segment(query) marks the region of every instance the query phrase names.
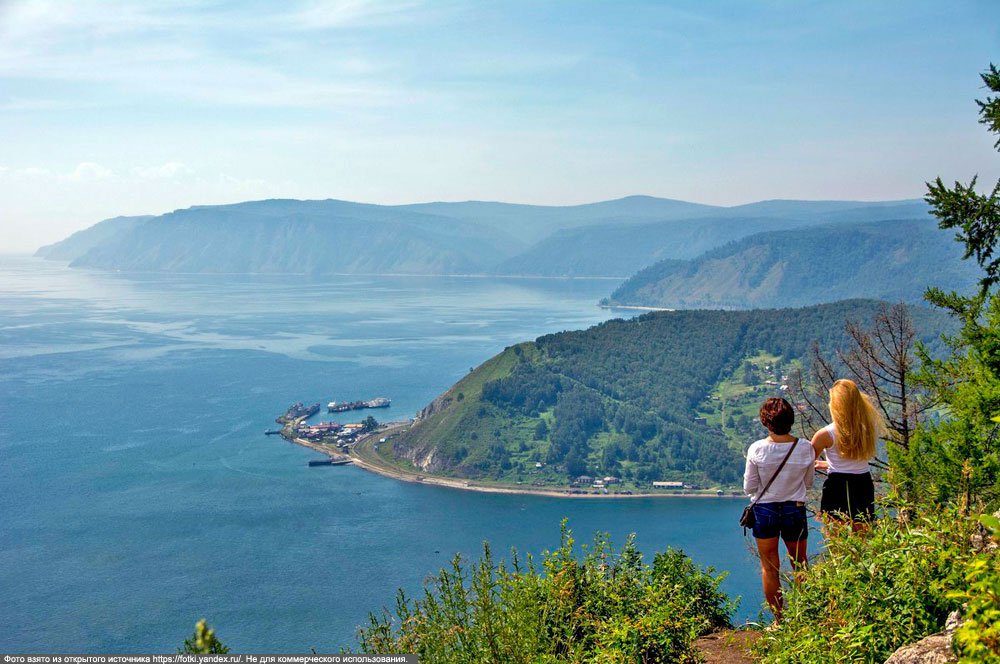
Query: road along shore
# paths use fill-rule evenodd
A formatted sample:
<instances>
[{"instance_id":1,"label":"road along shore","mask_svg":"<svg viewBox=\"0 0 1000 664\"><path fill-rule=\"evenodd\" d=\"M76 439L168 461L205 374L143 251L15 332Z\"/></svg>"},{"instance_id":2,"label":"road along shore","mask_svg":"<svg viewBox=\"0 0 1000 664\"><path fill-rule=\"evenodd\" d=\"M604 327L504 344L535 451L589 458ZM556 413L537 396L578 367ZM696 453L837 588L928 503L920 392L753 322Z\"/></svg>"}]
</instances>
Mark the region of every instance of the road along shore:
<instances>
[{"instance_id":1,"label":"road along shore","mask_svg":"<svg viewBox=\"0 0 1000 664\"><path fill-rule=\"evenodd\" d=\"M486 484L471 480L442 477L398 468L381 459L374 448L380 440L402 432L410 426L409 422L403 423L392 423L381 429L359 439L351 449L350 458L356 466L377 474L397 480L454 489L487 493L534 495L560 498L599 499L658 498L734 499L747 500L746 496L718 495L712 492L694 493L639 492L630 494L618 493L599 494L587 493L570 493L569 489L535 487L495 484Z\"/></svg>"}]
</instances>

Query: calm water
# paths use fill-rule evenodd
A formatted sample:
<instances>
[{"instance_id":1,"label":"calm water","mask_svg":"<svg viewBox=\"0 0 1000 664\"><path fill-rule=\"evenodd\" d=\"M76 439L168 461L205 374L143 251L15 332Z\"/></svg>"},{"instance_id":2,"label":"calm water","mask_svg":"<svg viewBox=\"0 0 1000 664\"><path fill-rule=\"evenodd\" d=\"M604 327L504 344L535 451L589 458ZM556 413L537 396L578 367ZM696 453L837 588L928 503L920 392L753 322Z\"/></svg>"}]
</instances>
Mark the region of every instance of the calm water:
<instances>
[{"instance_id":1,"label":"calm water","mask_svg":"<svg viewBox=\"0 0 1000 664\"><path fill-rule=\"evenodd\" d=\"M0 651L173 651L204 616L235 651L328 651L355 644L354 632L369 610L392 604L397 586L413 590L456 552L477 556L485 539L497 550L539 551L556 546L563 516L582 541L601 529L620 541L631 531L647 554L671 545L685 549L698 563L732 571L726 590L745 596L740 617L755 615L761 600L755 566L736 523L742 503L728 500L565 500L537 497L488 495L401 483L351 468L307 468L314 453L261 434L290 402L391 396L394 406L379 418L408 418L463 374L507 345L553 331L586 327L610 316L593 304L613 289L615 282L449 278L125 276L77 271L32 258L1 258L0 263L0 628Z\"/></svg>"}]
</instances>

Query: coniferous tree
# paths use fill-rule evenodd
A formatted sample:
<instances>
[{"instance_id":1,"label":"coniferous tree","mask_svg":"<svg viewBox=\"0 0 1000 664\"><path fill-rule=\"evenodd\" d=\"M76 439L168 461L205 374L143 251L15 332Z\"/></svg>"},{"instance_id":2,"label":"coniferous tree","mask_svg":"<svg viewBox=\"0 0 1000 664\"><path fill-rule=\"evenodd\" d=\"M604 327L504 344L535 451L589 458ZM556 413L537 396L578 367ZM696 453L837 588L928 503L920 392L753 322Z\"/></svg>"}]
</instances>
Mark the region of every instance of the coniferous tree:
<instances>
[{"instance_id":1,"label":"coniferous tree","mask_svg":"<svg viewBox=\"0 0 1000 664\"><path fill-rule=\"evenodd\" d=\"M965 185L959 182L948 188L939 177L928 185L927 200L942 229L956 230L956 240L965 245L965 258L973 258L984 270L978 292L968 296L931 287L925 295L928 301L950 313L962 325L958 333L945 339L950 353L943 359L931 358L926 351L922 352L923 367L919 379L943 410L942 421L919 430L909 450L895 450L891 456L895 481L908 496L938 501L979 499L990 507L1000 503L1000 426L993 418L1000 414L1000 292L996 287L1000 277L1000 258L997 254L1000 237L1000 180L986 193L977 190L977 177ZM988 97L978 102L981 121L996 138L995 147L1000 151L1000 97ZM1000 93L1000 73L994 64L980 76L990 92Z\"/></svg>"}]
</instances>

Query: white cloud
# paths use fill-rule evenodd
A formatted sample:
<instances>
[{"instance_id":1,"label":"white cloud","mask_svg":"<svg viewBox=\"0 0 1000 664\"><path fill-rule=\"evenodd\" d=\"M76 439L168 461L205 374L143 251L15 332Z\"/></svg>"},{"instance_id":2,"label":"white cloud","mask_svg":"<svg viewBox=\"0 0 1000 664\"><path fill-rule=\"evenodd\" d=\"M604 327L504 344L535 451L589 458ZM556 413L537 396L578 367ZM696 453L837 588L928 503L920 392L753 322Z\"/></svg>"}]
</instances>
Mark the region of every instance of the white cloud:
<instances>
[{"instance_id":1,"label":"white cloud","mask_svg":"<svg viewBox=\"0 0 1000 664\"><path fill-rule=\"evenodd\" d=\"M398 83L377 77L386 70L378 61L357 50L327 49L313 54L309 67L301 67L301 31L385 24L406 19L420 4L408 1L344 0L266 5L256 10L176 3L154 3L146 6L115 1L78 0L71 2L22 1L6 4L0 0L0 79L96 84L89 94L107 105L154 98L233 106L357 109L394 104L414 97ZM75 95L62 99L0 101L0 111L39 110L93 106ZM229 39L239 36L239 47L231 48Z\"/></svg>"},{"instance_id":2,"label":"white cloud","mask_svg":"<svg viewBox=\"0 0 1000 664\"><path fill-rule=\"evenodd\" d=\"M73 181L80 181L99 180L106 179L114 175L114 171L94 162L81 162L76 167L73 172L66 176L66 179Z\"/></svg>"}]
</instances>

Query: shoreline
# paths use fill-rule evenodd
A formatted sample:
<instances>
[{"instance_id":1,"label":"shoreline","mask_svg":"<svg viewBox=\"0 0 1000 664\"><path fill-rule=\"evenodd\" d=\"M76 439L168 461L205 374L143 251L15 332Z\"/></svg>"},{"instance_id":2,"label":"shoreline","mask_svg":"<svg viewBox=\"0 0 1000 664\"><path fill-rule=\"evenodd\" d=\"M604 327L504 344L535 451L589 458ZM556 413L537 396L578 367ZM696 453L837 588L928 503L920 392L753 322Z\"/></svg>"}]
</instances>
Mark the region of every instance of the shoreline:
<instances>
[{"instance_id":1,"label":"shoreline","mask_svg":"<svg viewBox=\"0 0 1000 664\"><path fill-rule=\"evenodd\" d=\"M570 493L569 489L504 485L479 484L472 480L464 480L433 475L400 469L378 459L373 450L367 449L377 440L398 432L408 427L411 423L404 423L379 430L359 439L351 449L349 456L354 465L365 470L394 480L460 490L499 494L540 496L567 499L608 499L663 498L749 500L747 496L726 494L720 496L714 493L669 493L635 492L631 494L615 493ZM322 451L332 457L334 453L320 449L315 443L291 441L318 451ZM338 454L337 458L344 456Z\"/></svg>"},{"instance_id":2,"label":"shoreline","mask_svg":"<svg viewBox=\"0 0 1000 664\"><path fill-rule=\"evenodd\" d=\"M673 312L678 310L671 308L634 305L602 304L598 304L599 308L611 310L617 309L634 310L657 312Z\"/></svg>"}]
</instances>

